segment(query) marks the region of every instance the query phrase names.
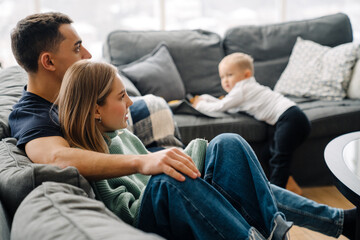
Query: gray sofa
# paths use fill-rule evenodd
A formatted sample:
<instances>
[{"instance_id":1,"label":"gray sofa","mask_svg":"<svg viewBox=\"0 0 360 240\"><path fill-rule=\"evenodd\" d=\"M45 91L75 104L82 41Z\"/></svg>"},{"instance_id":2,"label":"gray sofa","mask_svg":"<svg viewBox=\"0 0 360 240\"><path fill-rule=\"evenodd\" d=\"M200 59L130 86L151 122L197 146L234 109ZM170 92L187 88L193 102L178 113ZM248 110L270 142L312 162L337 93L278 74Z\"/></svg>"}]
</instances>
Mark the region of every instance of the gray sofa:
<instances>
[{"instance_id":1,"label":"gray sofa","mask_svg":"<svg viewBox=\"0 0 360 240\"><path fill-rule=\"evenodd\" d=\"M156 235L142 232L127 224L122 221L106 208L102 202L95 200L95 196L89 182L79 174L76 168L70 167L63 169L54 166L41 164L35 164L31 162L23 151L16 147L16 139L10 137L10 130L8 124L8 116L13 106L19 99L27 80L27 75L19 65L0 70L0 236L0 240L47 239L128 239L136 240L151 239L163 239Z\"/></svg>"},{"instance_id":2,"label":"gray sofa","mask_svg":"<svg viewBox=\"0 0 360 240\"><path fill-rule=\"evenodd\" d=\"M24 152L16 147L16 139L11 138L7 120L13 104L20 98L27 76L19 66L13 66L0 71L0 239L11 239L161 239L160 237L138 231L121 221L105 208L101 202L94 200L94 194L89 183L72 167L62 169L52 166L31 163ZM173 60L164 62L165 71L170 71L172 61L178 70L178 75L173 74L171 79L182 80L184 87L173 94L184 98L187 93L196 94L208 93L218 96L223 95L217 73L217 64L223 56L235 51L245 51L255 58L255 75L258 81L266 85L273 87L287 63L293 45L298 35L306 39L311 39L325 45L333 46L352 41L351 23L345 14L336 14L316 19L263 26L247 26L230 29L223 38L212 32L199 30L135 32L121 31L110 33L104 45L104 55L107 60L118 67L125 76L136 76L140 80L150 77L137 69L133 62L141 62L147 54L154 55L154 49L162 41L170 52ZM309 117L313 126L310 137L295 154L293 166L293 175L300 184L305 185L327 184L331 182L330 175L323 161L323 149L332 138L341 134L360 129L360 101L348 99L338 102L312 101L305 99L298 99L299 105ZM259 156L272 128L244 114L238 114L220 118L183 114L178 112L173 115L185 145L194 137L203 137L210 140L221 132L233 132L241 134L252 145ZM135 96L141 94L139 89L129 79L124 77L128 91Z\"/></svg>"},{"instance_id":3,"label":"gray sofa","mask_svg":"<svg viewBox=\"0 0 360 240\"><path fill-rule=\"evenodd\" d=\"M351 24L346 14L339 13L314 19L259 26L239 26L228 30L223 38L212 32L200 30L162 31L115 31L109 34L104 45L104 58L113 65L117 66L125 81L129 94L134 95L153 93L164 97L173 96L180 97L182 90L177 87L171 88L169 80L178 81L176 74L171 74L168 60L158 64L168 70L168 79L155 78L162 73L153 73L146 64L155 65L157 60L150 60L158 53L159 43L165 42L185 88L182 98L189 94L195 95L207 93L216 96L223 95L217 70L217 65L224 56L237 51L248 53L254 58L255 76L259 83L273 88L287 65L295 42L298 36L328 46L333 47L353 40ZM332 183L331 175L324 162L323 153L325 146L330 140L339 135L360 129L360 100L346 99L339 101L323 101L306 98L293 98L311 121L312 131L306 142L299 147L295 153L292 165L292 173L297 182L301 185L324 185ZM244 137L252 146L263 164L265 171L267 167L263 159L263 151L273 127L242 113L216 118L189 114L175 109L174 116L184 144L197 137L209 140L221 133L228 132L237 133ZM158 85L156 81L164 81L165 88L161 91L155 88L147 88L147 85Z\"/></svg>"}]
</instances>

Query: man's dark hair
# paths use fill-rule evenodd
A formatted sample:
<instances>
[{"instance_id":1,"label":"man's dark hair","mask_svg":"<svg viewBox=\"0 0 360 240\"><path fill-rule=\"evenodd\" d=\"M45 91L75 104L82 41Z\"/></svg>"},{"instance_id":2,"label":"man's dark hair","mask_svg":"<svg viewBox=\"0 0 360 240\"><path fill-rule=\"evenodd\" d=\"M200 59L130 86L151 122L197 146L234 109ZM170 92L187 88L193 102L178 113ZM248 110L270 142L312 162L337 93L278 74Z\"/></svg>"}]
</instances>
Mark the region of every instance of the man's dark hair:
<instances>
[{"instance_id":1,"label":"man's dark hair","mask_svg":"<svg viewBox=\"0 0 360 240\"><path fill-rule=\"evenodd\" d=\"M36 73L38 70L38 59L41 52L48 51L56 51L64 37L59 31L60 24L71 24L73 21L65 14L54 12L50 12L48 13L41 13L28 16L17 23L11 34L11 44L13 53L18 64L24 68L28 72Z\"/></svg>"}]
</instances>

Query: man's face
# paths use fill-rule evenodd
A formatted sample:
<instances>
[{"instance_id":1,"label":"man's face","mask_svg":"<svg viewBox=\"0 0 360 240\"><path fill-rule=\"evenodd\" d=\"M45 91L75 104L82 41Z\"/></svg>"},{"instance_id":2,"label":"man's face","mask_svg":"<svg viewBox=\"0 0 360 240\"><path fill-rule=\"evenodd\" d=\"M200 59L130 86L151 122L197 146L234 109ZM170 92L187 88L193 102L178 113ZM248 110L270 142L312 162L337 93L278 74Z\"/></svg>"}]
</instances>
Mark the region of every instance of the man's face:
<instances>
[{"instance_id":1,"label":"man's face","mask_svg":"<svg viewBox=\"0 0 360 240\"><path fill-rule=\"evenodd\" d=\"M55 72L58 78L62 79L67 69L74 63L82 59L89 59L92 57L86 48L82 46L82 42L81 39L73 27L69 24L64 24L59 27L59 30L65 39L61 42L59 47L57 51L52 54L52 62L56 68Z\"/></svg>"}]
</instances>

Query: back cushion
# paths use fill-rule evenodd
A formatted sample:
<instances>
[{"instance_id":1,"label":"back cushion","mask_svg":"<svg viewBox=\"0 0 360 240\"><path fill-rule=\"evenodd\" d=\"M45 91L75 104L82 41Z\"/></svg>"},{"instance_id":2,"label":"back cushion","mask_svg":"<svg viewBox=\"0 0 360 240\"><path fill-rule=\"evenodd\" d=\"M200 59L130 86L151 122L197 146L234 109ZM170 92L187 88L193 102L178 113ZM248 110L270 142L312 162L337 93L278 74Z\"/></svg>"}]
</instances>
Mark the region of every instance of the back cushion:
<instances>
[{"instance_id":1,"label":"back cushion","mask_svg":"<svg viewBox=\"0 0 360 240\"><path fill-rule=\"evenodd\" d=\"M109 34L105 43L103 54L105 59L112 64L116 66L121 70L121 66L128 64L137 60L145 55L150 53L161 41L165 42L169 48L170 53L178 70L185 87L186 93L190 93L194 95L206 93L218 96L222 95L223 92L218 74L218 64L223 57L223 51L221 47L221 37L215 33L201 30L180 30L178 31L115 31Z\"/></svg>"},{"instance_id":2,"label":"back cushion","mask_svg":"<svg viewBox=\"0 0 360 240\"><path fill-rule=\"evenodd\" d=\"M240 26L229 29L225 34L223 42L224 51L226 55L236 52L243 52L249 54L254 58L255 76L258 82L273 88L287 64L294 45L298 36L304 39L313 41L323 45L333 47L344 43L351 42L353 38L351 24L347 15L340 13L313 19L299 21L295 21L277 24L254 26Z\"/></svg>"},{"instance_id":3,"label":"back cushion","mask_svg":"<svg viewBox=\"0 0 360 240\"><path fill-rule=\"evenodd\" d=\"M8 116L12 110L12 106L17 103L21 96L23 90L28 78L26 72L19 66L13 66L0 71L0 139L10 136L10 130L8 124Z\"/></svg>"}]
</instances>

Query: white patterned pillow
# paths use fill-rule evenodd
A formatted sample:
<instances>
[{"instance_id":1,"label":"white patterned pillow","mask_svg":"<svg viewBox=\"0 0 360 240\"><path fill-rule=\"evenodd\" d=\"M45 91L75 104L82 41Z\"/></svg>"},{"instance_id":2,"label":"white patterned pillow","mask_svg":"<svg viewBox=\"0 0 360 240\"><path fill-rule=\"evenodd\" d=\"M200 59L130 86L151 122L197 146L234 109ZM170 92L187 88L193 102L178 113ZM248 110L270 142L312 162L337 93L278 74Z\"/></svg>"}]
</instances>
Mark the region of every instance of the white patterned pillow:
<instances>
[{"instance_id":1,"label":"white patterned pillow","mask_svg":"<svg viewBox=\"0 0 360 240\"><path fill-rule=\"evenodd\" d=\"M274 90L283 94L301 97L305 97L328 100L340 100L345 98L351 77L352 70L359 54L359 43L348 43L337 46L333 48L321 45L309 40L304 40L298 37L294 47L287 66L274 88Z\"/></svg>"},{"instance_id":2,"label":"white patterned pillow","mask_svg":"<svg viewBox=\"0 0 360 240\"><path fill-rule=\"evenodd\" d=\"M350 83L349 82L349 87L347 92L347 96L352 99L360 99L360 61L358 60L354 67Z\"/></svg>"}]
</instances>

